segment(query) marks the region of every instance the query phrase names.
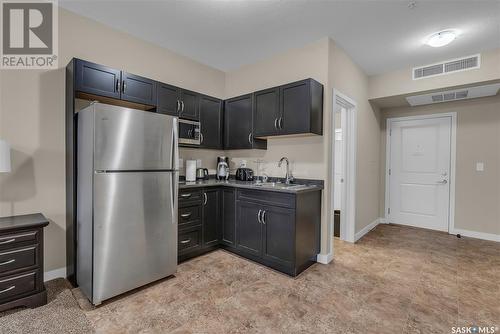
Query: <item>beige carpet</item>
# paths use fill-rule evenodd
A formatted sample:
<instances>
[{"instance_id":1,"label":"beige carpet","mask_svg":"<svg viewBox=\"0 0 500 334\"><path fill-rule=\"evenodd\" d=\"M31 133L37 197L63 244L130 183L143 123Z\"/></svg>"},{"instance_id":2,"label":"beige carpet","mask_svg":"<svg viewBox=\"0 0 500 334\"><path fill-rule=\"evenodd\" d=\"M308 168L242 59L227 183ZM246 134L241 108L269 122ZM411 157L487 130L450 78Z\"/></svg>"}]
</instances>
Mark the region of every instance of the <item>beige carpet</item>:
<instances>
[{"instance_id":1,"label":"beige carpet","mask_svg":"<svg viewBox=\"0 0 500 334\"><path fill-rule=\"evenodd\" d=\"M16 309L0 313L0 333L7 333L11 334L24 333L31 333L58 334L69 333L73 334L82 333L93 333L93 328L84 313L80 308L71 291L69 283L63 279L57 279L46 283L48 295L48 304L34 309Z\"/></svg>"}]
</instances>

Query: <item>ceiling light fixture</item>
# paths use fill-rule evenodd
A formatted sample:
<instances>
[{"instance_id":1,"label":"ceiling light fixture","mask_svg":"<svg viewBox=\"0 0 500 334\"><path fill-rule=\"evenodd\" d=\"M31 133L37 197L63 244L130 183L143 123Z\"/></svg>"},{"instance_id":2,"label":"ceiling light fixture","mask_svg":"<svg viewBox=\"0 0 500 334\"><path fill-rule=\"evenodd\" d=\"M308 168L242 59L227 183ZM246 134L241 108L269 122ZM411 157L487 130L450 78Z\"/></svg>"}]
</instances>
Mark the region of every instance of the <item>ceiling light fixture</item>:
<instances>
[{"instance_id":1,"label":"ceiling light fixture","mask_svg":"<svg viewBox=\"0 0 500 334\"><path fill-rule=\"evenodd\" d=\"M458 34L457 31L453 30L442 30L444 31L437 32L433 34L427 39L426 44L432 47L441 47L447 45L455 40Z\"/></svg>"}]
</instances>

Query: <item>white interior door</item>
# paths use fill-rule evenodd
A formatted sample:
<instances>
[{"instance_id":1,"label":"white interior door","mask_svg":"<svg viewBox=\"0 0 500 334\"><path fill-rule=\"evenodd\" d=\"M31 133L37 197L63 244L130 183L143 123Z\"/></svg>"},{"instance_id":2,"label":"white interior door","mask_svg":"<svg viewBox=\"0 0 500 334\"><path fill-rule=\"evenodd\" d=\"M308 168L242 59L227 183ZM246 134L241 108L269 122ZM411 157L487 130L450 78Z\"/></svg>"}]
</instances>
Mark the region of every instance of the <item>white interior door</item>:
<instances>
[{"instance_id":1,"label":"white interior door","mask_svg":"<svg viewBox=\"0 0 500 334\"><path fill-rule=\"evenodd\" d=\"M389 191L389 198L388 221L393 223L444 231L448 231L450 200L451 134L452 118L447 116L422 119L406 120L391 120L390 124Z\"/></svg>"}]
</instances>

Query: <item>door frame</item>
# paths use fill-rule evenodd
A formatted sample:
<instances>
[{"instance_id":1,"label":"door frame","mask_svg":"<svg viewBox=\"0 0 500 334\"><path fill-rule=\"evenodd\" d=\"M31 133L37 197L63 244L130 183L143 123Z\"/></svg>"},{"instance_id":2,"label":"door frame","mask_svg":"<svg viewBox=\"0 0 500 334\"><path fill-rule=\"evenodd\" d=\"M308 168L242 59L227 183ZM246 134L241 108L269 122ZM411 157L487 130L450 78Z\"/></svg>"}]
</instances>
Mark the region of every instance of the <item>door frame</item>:
<instances>
[{"instance_id":1,"label":"door frame","mask_svg":"<svg viewBox=\"0 0 500 334\"><path fill-rule=\"evenodd\" d=\"M385 209L384 216L385 222L389 222L388 213L390 202L390 181L389 168L391 160L391 134L390 132L392 123L396 121L405 121L422 120L440 118L451 118L450 153L450 170L449 205L448 232L450 234L454 234L455 210L455 192L456 170L456 142L457 120L457 112L449 112L447 113L441 113L424 115L420 115L400 117L391 117L386 119L386 149L385 172Z\"/></svg>"},{"instance_id":2,"label":"door frame","mask_svg":"<svg viewBox=\"0 0 500 334\"><path fill-rule=\"evenodd\" d=\"M332 247L334 220L334 190L335 170L334 166L335 156L335 125L336 127L335 117L336 113L341 112L341 107L346 108L345 117L345 129L343 128L342 134L344 142L343 145L345 149L343 153L344 157L343 165L344 181L341 192L341 216L340 220L341 232L341 239L350 242L355 242L356 194L356 163L357 159L356 155L357 147L357 103L353 99L342 93L338 89L333 89L333 111L330 124L331 134L331 157L330 161L331 167L329 172L330 184L330 195L329 230L328 235L329 247ZM333 254L333 247L331 251Z\"/></svg>"}]
</instances>

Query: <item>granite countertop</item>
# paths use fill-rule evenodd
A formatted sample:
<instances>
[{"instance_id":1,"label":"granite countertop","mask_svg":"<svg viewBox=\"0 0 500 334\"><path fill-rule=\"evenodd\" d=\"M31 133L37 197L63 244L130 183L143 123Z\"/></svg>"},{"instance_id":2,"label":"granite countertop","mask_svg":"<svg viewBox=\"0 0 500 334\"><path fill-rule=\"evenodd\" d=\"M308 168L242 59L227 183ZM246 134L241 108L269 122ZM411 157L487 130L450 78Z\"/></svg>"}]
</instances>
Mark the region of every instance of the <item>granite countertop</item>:
<instances>
[{"instance_id":1,"label":"granite countertop","mask_svg":"<svg viewBox=\"0 0 500 334\"><path fill-rule=\"evenodd\" d=\"M2 217L0 219L0 232L3 231L21 228L42 227L48 225L49 221L40 213L35 214L19 215L18 216Z\"/></svg>"},{"instance_id":2,"label":"granite countertop","mask_svg":"<svg viewBox=\"0 0 500 334\"><path fill-rule=\"evenodd\" d=\"M217 180L212 178L207 180L198 180L193 182L189 182L182 180L179 181L179 189L184 189L204 187L224 186L257 190L291 193L300 193L314 191L318 191L323 189L323 182L320 180L297 180L291 185L286 185L278 180L277 182L270 182L264 183L257 181L239 181L234 179L224 180ZM276 183L274 187L269 183Z\"/></svg>"}]
</instances>

